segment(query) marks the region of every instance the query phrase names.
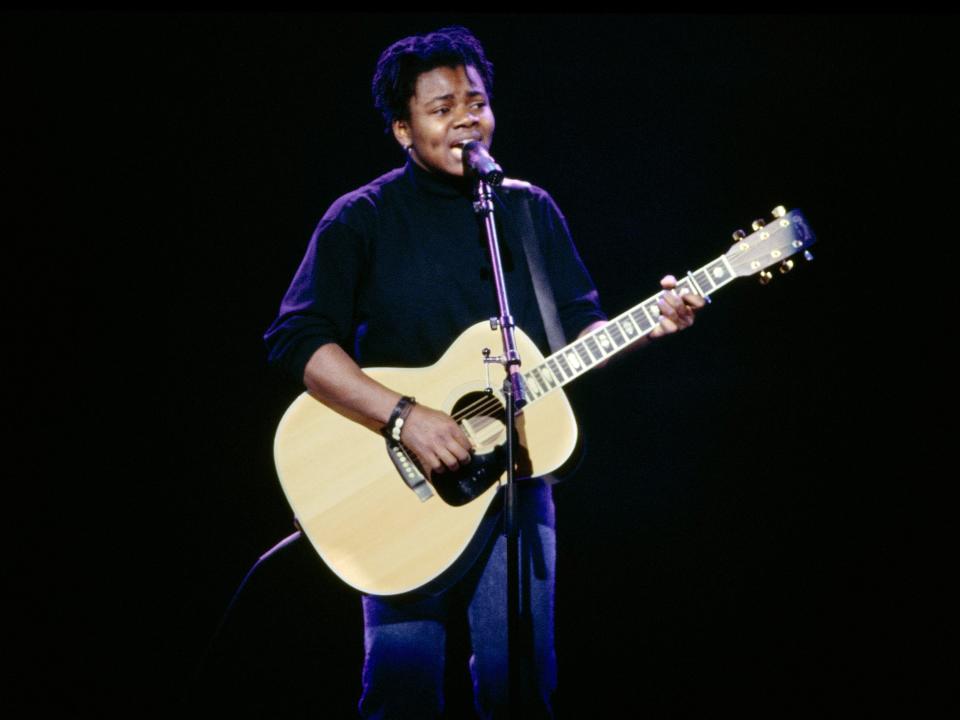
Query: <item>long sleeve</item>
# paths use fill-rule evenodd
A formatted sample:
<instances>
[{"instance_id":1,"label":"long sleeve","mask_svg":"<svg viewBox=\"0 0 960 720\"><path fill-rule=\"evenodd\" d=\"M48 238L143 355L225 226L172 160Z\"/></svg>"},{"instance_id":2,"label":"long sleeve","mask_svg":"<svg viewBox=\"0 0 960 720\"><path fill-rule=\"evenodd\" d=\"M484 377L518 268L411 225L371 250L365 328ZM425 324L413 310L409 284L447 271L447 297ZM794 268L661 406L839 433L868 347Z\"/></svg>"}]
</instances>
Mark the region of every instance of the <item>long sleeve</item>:
<instances>
[{"instance_id":1,"label":"long sleeve","mask_svg":"<svg viewBox=\"0 0 960 720\"><path fill-rule=\"evenodd\" d=\"M340 220L325 217L318 226L311 239L304 257L281 303L278 316L265 333L264 338L268 351L268 362L298 380L302 378L305 365L317 348L327 343L337 343L350 354L355 320L355 298L363 267L364 247L363 239L356 230Z\"/></svg>"}]
</instances>

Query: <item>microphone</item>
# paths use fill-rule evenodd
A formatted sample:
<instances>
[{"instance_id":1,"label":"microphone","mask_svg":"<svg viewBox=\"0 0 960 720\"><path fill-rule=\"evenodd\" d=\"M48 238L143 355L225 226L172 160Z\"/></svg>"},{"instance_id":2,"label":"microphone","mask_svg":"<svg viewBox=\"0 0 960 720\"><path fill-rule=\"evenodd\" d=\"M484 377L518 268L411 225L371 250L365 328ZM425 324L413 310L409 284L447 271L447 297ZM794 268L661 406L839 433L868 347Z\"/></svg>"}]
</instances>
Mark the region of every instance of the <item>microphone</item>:
<instances>
[{"instance_id":1,"label":"microphone","mask_svg":"<svg viewBox=\"0 0 960 720\"><path fill-rule=\"evenodd\" d=\"M479 141L474 140L466 143L462 146L462 160L465 177L476 176L492 186L499 186L505 177L502 169L490 155L487 150Z\"/></svg>"}]
</instances>

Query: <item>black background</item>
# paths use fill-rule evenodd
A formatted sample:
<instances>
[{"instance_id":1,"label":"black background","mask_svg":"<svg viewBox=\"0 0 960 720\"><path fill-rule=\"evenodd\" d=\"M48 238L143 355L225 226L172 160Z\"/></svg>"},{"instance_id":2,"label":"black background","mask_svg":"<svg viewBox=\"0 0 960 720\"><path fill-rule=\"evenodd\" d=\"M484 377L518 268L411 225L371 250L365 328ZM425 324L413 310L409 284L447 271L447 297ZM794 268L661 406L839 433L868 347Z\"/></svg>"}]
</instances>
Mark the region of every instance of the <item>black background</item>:
<instances>
[{"instance_id":1,"label":"black background","mask_svg":"<svg viewBox=\"0 0 960 720\"><path fill-rule=\"evenodd\" d=\"M947 698L955 668L945 658L954 624L940 610L949 574L947 474L933 459L953 410L941 371L951 317L934 291L948 265L950 205L937 205L926 186L948 188L956 19L950 16L329 15L286 13L59 13L3 15L5 258L7 483L5 652L9 707L80 715L170 716L182 702L221 715L350 717L359 693L363 629L357 596L325 568L305 541L283 551L256 572L203 663L203 653L234 590L256 557L293 529L270 457L275 424L300 388L266 369L262 338L319 216L336 197L402 162L370 103L369 82L378 53L396 38L457 22L474 29L495 65L496 157L509 173L548 188L563 210L608 311L615 314L653 293L663 273L684 273L727 251L731 232L779 204L802 208L819 237L814 260L764 288L747 278L720 292L692 329L581 381L569 389L590 453L579 476L556 488L560 542L558 589L559 715L687 717L729 710L778 718L918 705ZM453 628L447 714L459 718L470 712L463 629Z\"/></svg>"}]
</instances>

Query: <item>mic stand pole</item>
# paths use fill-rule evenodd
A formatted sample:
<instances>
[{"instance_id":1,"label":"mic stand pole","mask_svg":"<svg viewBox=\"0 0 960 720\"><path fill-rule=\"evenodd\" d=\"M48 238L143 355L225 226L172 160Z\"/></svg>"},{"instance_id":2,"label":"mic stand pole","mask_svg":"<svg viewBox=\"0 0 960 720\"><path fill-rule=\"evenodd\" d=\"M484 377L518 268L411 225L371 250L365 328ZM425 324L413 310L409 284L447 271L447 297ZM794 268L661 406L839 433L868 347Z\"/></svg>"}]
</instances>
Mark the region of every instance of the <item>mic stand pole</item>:
<instances>
[{"instance_id":1,"label":"mic stand pole","mask_svg":"<svg viewBox=\"0 0 960 720\"><path fill-rule=\"evenodd\" d=\"M491 326L500 329L504 353L499 359L487 358L487 362L501 362L507 371L503 386L503 394L505 399L507 476L505 494L504 532L507 538L507 604L508 668L508 692L510 716L518 719L519 697L520 638L519 531L517 517L517 502L514 473L515 465L515 414L528 402L519 367L521 362L515 343L514 322L510 311L494 219L494 211L490 184L478 177L475 192L474 211L483 221L487 239L500 314L498 318L491 318Z\"/></svg>"}]
</instances>

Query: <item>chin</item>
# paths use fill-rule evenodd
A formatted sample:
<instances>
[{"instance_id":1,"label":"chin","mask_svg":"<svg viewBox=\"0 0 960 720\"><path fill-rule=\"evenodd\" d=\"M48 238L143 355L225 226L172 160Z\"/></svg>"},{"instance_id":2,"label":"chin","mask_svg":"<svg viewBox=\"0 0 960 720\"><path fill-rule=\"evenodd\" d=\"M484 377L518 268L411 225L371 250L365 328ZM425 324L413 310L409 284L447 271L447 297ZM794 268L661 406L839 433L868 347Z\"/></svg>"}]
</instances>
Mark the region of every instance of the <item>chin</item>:
<instances>
[{"instance_id":1,"label":"chin","mask_svg":"<svg viewBox=\"0 0 960 720\"><path fill-rule=\"evenodd\" d=\"M445 175L460 178L464 178L464 171L461 160L457 160L443 164L426 163L421 161L417 162L422 168L433 174Z\"/></svg>"},{"instance_id":2,"label":"chin","mask_svg":"<svg viewBox=\"0 0 960 720\"><path fill-rule=\"evenodd\" d=\"M462 165L458 165L450 167L435 167L430 169L436 173L459 178L464 178L464 171Z\"/></svg>"}]
</instances>

